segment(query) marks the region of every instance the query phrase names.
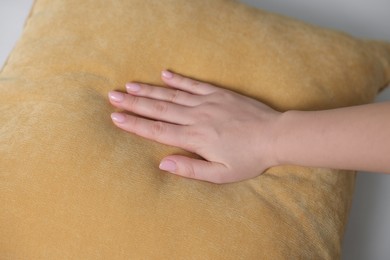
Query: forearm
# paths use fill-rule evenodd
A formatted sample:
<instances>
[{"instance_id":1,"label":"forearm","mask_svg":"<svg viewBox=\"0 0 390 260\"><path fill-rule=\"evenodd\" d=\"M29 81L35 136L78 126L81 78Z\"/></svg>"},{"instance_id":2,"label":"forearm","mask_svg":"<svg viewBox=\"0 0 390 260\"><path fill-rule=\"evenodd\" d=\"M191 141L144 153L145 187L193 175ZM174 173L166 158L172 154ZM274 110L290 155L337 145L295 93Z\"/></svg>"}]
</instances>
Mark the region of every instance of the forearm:
<instances>
[{"instance_id":1,"label":"forearm","mask_svg":"<svg viewBox=\"0 0 390 260\"><path fill-rule=\"evenodd\" d=\"M330 110L306 112L302 111L289 111L283 114L281 119L276 143L277 155L279 164L289 164L307 166L359 170L390 173L390 102L382 103L351 107Z\"/></svg>"}]
</instances>

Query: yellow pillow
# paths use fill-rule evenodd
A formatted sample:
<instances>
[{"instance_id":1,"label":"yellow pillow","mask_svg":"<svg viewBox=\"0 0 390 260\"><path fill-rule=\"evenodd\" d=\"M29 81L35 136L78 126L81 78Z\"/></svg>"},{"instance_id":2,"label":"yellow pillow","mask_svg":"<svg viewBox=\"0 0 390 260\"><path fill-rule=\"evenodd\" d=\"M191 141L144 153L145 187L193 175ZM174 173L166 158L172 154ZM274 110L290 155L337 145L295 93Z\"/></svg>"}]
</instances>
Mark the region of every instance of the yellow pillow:
<instances>
[{"instance_id":1,"label":"yellow pillow","mask_svg":"<svg viewBox=\"0 0 390 260\"><path fill-rule=\"evenodd\" d=\"M5 259L334 259L339 257L341 243L353 192L355 175L347 171L286 166L272 168L263 175L247 181L223 185L188 179L160 171L157 165L164 156L183 151L137 137L116 128L109 117L113 109L107 99L107 92L113 89L125 91L125 82L139 81L161 86L160 71L166 68L182 74L219 85L256 98L281 111L292 109L314 110L361 104L372 101L378 91L390 81L390 44L357 40L349 36L262 11L231 0L169 0L165 1L141 0L37 0L27 22L23 35L8 60L0 75L0 258Z\"/></svg>"}]
</instances>

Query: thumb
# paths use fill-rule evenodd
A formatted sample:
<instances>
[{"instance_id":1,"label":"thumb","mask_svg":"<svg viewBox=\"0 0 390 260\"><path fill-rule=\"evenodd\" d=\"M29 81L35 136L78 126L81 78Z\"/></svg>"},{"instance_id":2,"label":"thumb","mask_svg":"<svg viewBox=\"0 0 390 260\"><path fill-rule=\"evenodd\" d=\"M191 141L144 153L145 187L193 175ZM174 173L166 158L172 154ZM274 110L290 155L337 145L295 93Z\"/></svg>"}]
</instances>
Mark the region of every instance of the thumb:
<instances>
[{"instance_id":1,"label":"thumb","mask_svg":"<svg viewBox=\"0 0 390 260\"><path fill-rule=\"evenodd\" d=\"M224 165L220 163L211 162L203 160L189 158L184 156L177 155L173 155L165 158L161 161L159 168L162 170L166 171L185 177L194 179L201 180L219 184L227 182L223 180L224 175L227 178L226 174L229 169Z\"/></svg>"}]
</instances>

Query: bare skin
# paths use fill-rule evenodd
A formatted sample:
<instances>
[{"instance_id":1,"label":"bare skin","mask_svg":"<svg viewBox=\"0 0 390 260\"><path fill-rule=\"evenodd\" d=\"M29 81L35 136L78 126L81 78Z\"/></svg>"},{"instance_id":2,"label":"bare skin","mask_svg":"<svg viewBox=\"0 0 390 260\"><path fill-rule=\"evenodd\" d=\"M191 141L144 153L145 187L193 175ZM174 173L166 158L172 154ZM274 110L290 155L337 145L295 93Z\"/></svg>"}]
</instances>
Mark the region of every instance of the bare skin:
<instances>
[{"instance_id":1,"label":"bare skin","mask_svg":"<svg viewBox=\"0 0 390 260\"><path fill-rule=\"evenodd\" d=\"M390 173L390 102L330 110L309 112L295 111L279 112L258 101L210 84L198 81L167 71L162 71L162 80L170 88L166 88L140 83L130 83L126 85L127 93L113 91L109 92L109 101L116 107L136 114L113 113L111 117L115 125L128 132L162 143L178 147L197 154L204 159L195 159L177 155L171 155L163 159L160 164L160 169L189 178L221 184L240 181L256 177L270 167L287 164L344 169L372 171Z\"/></svg>"}]
</instances>

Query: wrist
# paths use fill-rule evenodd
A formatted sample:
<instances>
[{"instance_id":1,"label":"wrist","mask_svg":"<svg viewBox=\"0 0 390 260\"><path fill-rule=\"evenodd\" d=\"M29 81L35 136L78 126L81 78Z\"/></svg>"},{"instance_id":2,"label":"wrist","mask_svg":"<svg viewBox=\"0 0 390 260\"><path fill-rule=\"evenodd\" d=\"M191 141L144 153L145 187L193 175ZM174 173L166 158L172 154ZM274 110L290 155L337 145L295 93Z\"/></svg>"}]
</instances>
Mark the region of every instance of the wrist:
<instances>
[{"instance_id":1,"label":"wrist","mask_svg":"<svg viewBox=\"0 0 390 260\"><path fill-rule=\"evenodd\" d=\"M258 135L258 131L256 131L258 136L260 137L257 143L256 147L260 147L258 153L261 157L261 161L268 167L273 167L283 165L285 164L285 156L282 145L283 141L282 139L285 134L285 130L287 126L286 122L291 121L286 117L290 117L287 112L278 112L274 111L277 113L271 113L272 116L267 119L269 120L259 120L258 129L263 129L262 135Z\"/></svg>"},{"instance_id":2,"label":"wrist","mask_svg":"<svg viewBox=\"0 0 390 260\"><path fill-rule=\"evenodd\" d=\"M302 138L299 131L300 117L306 112L293 110L289 110L280 114L275 126L274 135L274 143L273 145L275 161L275 166L295 164L291 159L291 154L298 152L294 147L293 143ZM290 141L293 140L293 142Z\"/></svg>"}]
</instances>

